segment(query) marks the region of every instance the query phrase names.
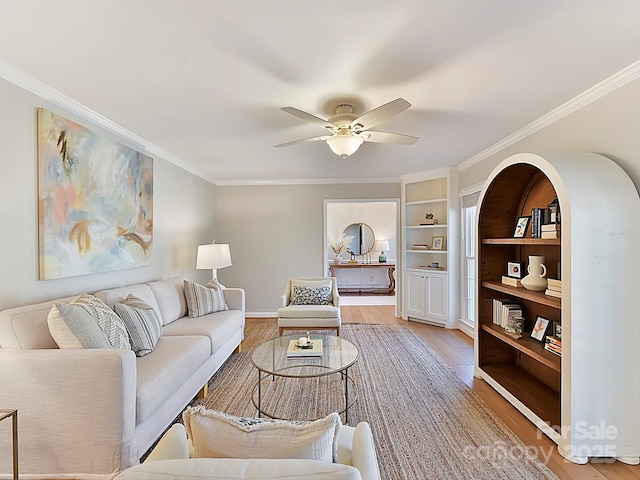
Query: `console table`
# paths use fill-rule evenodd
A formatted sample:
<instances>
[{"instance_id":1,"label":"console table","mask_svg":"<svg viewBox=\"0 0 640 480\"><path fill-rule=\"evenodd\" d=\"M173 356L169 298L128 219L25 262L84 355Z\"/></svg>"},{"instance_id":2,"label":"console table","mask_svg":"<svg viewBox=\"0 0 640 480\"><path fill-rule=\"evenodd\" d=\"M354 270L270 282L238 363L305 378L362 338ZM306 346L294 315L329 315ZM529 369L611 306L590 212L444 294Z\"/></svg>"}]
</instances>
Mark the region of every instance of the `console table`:
<instances>
[{"instance_id":1,"label":"console table","mask_svg":"<svg viewBox=\"0 0 640 480\"><path fill-rule=\"evenodd\" d=\"M380 269L381 268L387 269L387 275L389 279L389 286L385 288L367 287L339 287L338 290L341 293L366 292L377 293L385 293L391 295L395 295L395 278L394 274L395 270L395 263L347 263L338 264L332 263L329 265L329 269L331 276L335 277L335 269L352 269L356 268L361 269L376 268Z\"/></svg>"},{"instance_id":2,"label":"console table","mask_svg":"<svg viewBox=\"0 0 640 480\"><path fill-rule=\"evenodd\" d=\"M13 479L18 480L19 476L18 471L18 435L17 414L17 410L6 410L0 409L0 421L4 420L10 417L12 418L12 439L13 461Z\"/></svg>"}]
</instances>

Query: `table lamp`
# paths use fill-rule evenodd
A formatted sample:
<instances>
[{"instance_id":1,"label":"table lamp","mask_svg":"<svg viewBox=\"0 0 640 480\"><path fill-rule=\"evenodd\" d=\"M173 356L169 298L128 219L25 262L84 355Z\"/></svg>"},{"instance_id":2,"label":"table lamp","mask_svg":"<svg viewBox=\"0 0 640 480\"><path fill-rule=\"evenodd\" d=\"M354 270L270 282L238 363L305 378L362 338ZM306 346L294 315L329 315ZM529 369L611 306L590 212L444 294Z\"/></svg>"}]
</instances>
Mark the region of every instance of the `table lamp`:
<instances>
[{"instance_id":1,"label":"table lamp","mask_svg":"<svg viewBox=\"0 0 640 480\"><path fill-rule=\"evenodd\" d=\"M390 246L388 240L376 240L375 246L375 250L379 250L380 252L379 259L379 263L385 263L387 262L387 258L384 252L384 251L388 251L390 250Z\"/></svg>"},{"instance_id":2,"label":"table lamp","mask_svg":"<svg viewBox=\"0 0 640 480\"><path fill-rule=\"evenodd\" d=\"M229 244L217 244L213 243L198 246L197 254L196 269L212 269L212 280L224 288L224 286L217 280L217 269L224 268L232 265Z\"/></svg>"}]
</instances>

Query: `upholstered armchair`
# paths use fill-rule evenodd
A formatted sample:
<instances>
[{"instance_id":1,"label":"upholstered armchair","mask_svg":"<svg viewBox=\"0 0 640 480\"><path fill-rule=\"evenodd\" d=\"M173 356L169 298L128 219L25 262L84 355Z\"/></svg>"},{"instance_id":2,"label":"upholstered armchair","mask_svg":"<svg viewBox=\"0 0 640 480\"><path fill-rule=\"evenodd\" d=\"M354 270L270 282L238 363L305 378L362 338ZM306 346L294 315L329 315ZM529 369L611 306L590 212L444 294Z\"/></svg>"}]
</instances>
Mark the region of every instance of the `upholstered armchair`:
<instances>
[{"instance_id":1,"label":"upholstered armchair","mask_svg":"<svg viewBox=\"0 0 640 480\"><path fill-rule=\"evenodd\" d=\"M340 333L341 320L340 307L340 298L335 277L303 277L289 279L285 290L280 300L280 307L277 312L279 333L281 336L285 330L336 330L339 337Z\"/></svg>"}]
</instances>

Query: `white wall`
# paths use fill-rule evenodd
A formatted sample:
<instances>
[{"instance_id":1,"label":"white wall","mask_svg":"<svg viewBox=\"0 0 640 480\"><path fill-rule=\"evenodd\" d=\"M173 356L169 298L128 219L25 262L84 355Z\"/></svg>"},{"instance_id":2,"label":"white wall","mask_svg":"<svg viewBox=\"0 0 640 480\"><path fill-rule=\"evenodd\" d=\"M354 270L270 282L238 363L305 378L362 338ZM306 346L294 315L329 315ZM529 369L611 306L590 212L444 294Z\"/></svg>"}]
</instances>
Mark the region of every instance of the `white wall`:
<instances>
[{"instance_id":1,"label":"white wall","mask_svg":"<svg viewBox=\"0 0 640 480\"><path fill-rule=\"evenodd\" d=\"M325 199L394 199L400 197L400 183L395 183L366 184L239 186L222 186L217 189L218 201L216 205L217 227L221 235L216 241L230 244L233 265L217 272L221 282L228 286L240 286L246 289L247 312L253 315L272 314L277 310L279 299L290 276L322 276L324 272L324 222L323 215Z\"/></svg>"},{"instance_id":2,"label":"white wall","mask_svg":"<svg viewBox=\"0 0 640 480\"><path fill-rule=\"evenodd\" d=\"M0 164L3 173L0 177L0 223L2 230L0 237L0 309L131 283L179 275L184 275L199 281L206 281L211 272L194 270L197 244L210 242L215 232L215 186L161 159L154 159L154 230L153 261L149 267L47 281L38 281L37 142L36 108L43 107L97 131L102 131L50 103L5 81L0 79ZM114 138L123 143L122 139Z\"/></svg>"},{"instance_id":3,"label":"white wall","mask_svg":"<svg viewBox=\"0 0 640 480\"><path fill-rule=\"evenodd\" d=\"M492 156L460 172L460 185L462 189L484 181L499 162L515 153L526 152L542 154L549 152L596 152L612 158L626 171L638 189L640 184L640 80L636 80L615 90L601 98Z\"/></svg>"}]
</instances>

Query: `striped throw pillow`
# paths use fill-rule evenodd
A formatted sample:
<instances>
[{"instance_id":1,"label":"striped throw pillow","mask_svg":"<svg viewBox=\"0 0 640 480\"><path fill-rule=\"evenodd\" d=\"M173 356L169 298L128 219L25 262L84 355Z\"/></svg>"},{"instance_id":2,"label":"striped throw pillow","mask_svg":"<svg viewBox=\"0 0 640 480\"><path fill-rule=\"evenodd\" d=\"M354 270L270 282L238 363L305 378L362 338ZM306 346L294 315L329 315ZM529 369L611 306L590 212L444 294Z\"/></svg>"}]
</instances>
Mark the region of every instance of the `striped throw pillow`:
<instances>
[{"instance_id":1,"label":"striped throw pillow","mask_svg":"<svg viewBox=\"0 0 640 480\"><path fill-rule=\"evenodd\" d=\"M184 287L189 315L189 317L194 318L220 311L228 310L222 289L216 282L211 281L204 286L184 279Z\"/></svg>"},{"instance_id":2,"label":"striped throw pillow","mask_svg":"<svg viewBox=\"0 0 640 480\"><path fill-rule=\"evenodd\" d=\"M141 357L153 351L162 333L162 325L154 309L139 298L133 295L129 295L122 303L115 303L114 308L117 315L123 320L129 335L131 345L131 349L135 352L136 356Z\"/></svg>"}]
</instances>

